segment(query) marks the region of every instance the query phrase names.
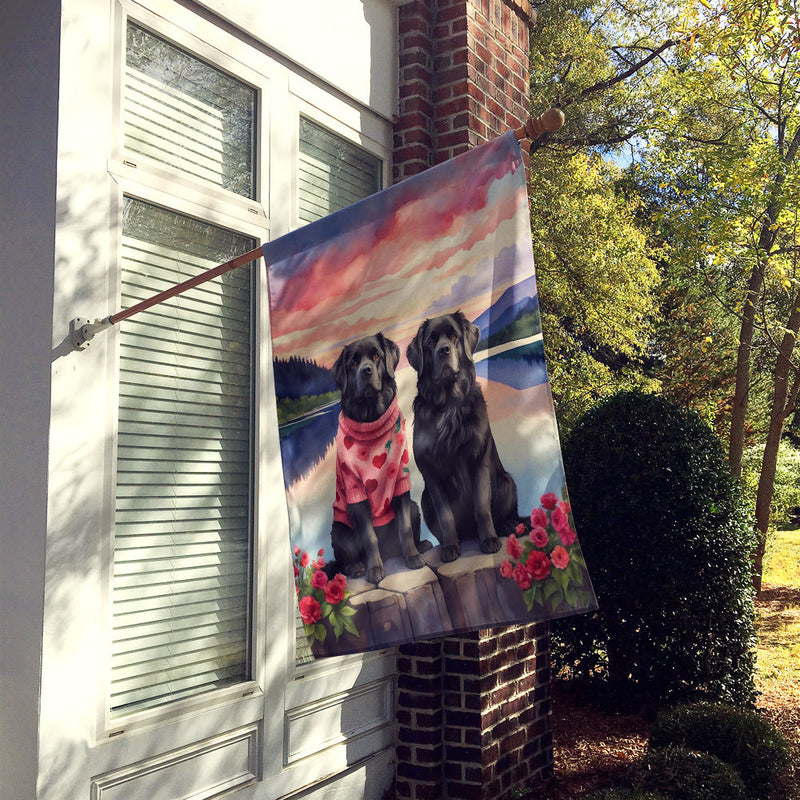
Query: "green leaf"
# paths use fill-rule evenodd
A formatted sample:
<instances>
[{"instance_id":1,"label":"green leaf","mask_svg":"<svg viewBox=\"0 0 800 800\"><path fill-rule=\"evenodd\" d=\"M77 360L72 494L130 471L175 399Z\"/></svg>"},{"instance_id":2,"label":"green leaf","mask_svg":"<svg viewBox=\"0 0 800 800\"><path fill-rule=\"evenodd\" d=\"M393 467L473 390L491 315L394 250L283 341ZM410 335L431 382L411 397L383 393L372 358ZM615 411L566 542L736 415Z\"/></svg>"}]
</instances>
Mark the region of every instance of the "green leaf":
<instances>
[{"instance_id":1,"label":"green leaf","mask_svg":"<svg viewBox=\"0 0 800 800\"><path fill-rule=\"evenodd\" d=\"M343 619L343 623L345 630L346 630L355 636L358 636L359 634L354 622L350 617L346 617Z\"/></svg>"}]
</instances>

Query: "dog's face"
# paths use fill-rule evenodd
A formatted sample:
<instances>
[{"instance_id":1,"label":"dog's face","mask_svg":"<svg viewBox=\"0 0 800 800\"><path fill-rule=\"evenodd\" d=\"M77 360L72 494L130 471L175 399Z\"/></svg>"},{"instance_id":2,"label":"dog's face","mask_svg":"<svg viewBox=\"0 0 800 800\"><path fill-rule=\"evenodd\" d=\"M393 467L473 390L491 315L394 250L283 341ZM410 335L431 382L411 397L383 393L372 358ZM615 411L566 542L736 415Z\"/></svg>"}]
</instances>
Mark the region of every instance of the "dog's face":
<instances>
[{"instance_id":1,"label":"dog's face","mask_svg":"<svg viewBox=\"0 0 800 800\"><path fill-rule=\"evenodd\" d=\"M399 360L399 349L395 343L378 333L350 343L344 347L333 367L333 376L342 394L342 409L345 415L360 422L373 421L382 415L389 406L396 392L395 369Z\"/></svg>"},{"instance_id":2,"label":"dog's face","mask_svg":"<svg viewBox=\"0 0 800 800\"><path fill-rule=\"evenodd\" d=\"M448 383L456 380L465 367L472 364L474 351L480 337L479 329L468 321L460 310L452 314L444 315L425 321L420 327L415 338L408 346L407 355L410 364L419 374L428 376L436 383Z\"/></svg>"}]
</instances>

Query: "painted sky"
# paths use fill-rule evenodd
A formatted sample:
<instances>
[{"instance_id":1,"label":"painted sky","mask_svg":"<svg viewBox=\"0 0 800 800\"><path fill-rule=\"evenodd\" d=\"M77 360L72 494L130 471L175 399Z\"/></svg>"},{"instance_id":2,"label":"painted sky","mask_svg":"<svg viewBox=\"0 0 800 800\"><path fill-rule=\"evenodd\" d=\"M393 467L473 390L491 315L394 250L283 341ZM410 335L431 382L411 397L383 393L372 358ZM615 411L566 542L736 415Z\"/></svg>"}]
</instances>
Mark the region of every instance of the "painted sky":
<instances>
[{"instance_id":1,"label":"painted sky","mask_svg":"<svg viewBox=\"0 0 800 800\"><path fill-rule=\"evenodd\" d=\"M533 272L528 221L527 190L519 145L512 132L264 246L264 257L268 266L272 335L275 357L302 355L330 368L344 343L380 330L397 342L402 353L424 318L460 308L472 320L500 297L510 285Z\"/></svg>"}]
</instances>

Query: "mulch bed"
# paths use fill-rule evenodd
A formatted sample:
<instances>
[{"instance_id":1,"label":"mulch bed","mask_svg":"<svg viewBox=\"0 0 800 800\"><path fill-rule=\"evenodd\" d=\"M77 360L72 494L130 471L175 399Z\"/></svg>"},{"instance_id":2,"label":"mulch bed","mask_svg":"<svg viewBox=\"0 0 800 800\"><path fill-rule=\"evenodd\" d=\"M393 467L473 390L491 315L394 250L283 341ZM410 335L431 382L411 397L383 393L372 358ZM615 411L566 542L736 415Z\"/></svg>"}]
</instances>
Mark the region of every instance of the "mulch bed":
<instances>
[{"instance_id":1,"label":"mulch bed","mask_svg":"<svg viewBox=\"0 0 800 800\"><path fill-rule=\"evenodd\" d=\"M554 680L551 687L552 697L552 727L554 743L554 778L540 791L532 795L543 800L573 800L589 792L618 784L630 766L644 754L649 736L649 726L644 714L621 714L600 709L583 695L580 689L566 682Z\"/></svg>"},{"instance_id":2,"label":"mulch bed","mask_svg":"<svg viewBox=\"0 0 800 800\"><path fill-rule=\"evenodd\" d=\"M554 745L554 777L545 787L537 789L530 797L539 800L576 800L591 792L619 784L630 766L645 753L649 736L649 724L645 714L620 714L598 707L573 684L555 679L552 684L552 726ZM789 743L792 753L792 762L777 788L775 800L800 800L800 703L798 699L798 686L791 683L762 692L757 703L758 708L781 732ZM787 604L787 598L777 596L767 589L757 601L757 608L774 611L770 604ZM791 601L797 599L796 590Z\"/></svg>"}]
</instances>

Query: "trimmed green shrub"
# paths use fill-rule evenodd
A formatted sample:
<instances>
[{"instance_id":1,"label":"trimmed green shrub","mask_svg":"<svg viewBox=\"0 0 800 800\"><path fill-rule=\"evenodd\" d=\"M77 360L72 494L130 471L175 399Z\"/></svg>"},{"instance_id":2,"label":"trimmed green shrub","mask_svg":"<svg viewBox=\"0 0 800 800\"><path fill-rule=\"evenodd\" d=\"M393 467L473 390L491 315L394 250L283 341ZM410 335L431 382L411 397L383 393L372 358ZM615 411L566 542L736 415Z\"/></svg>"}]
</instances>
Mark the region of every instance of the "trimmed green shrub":
<instances>
[{"instance_id":1,"label":"trimmed green shrub","mask_svg":"<svg viewBox=\"0 0 800 800\"><path fill-rule=\"evenodd\" d=\"M712 755L678 747L667 747L649 751L635 771L632 782L635 789L658 792L673 800L749 800L743 781L734 768Z\"/></svg>"},{"instance_id":2,"label":"trimmed green shrub","mask_svg":"<svg viewBox=\"0 0 800 800\"><path fill-rule=\"evenodd\" d=\"M775 728L755 711L737 709L724 704L699 703L691 705L683 705L661 713L652 726L650 744L651 749L677 745L711 754L735 768L742 778L748 791L753 797L762 798L769 797L779 773L789 763L788 744Z\"/></svg>"},{"instance_id":3,"label":"trimmed green shrub","mask_svg":"<svg viewBox=\"0 0 800 800\"><path fill-rule=\"evenodd\" d=\"M575 678L602 678L604 693L638 703L658 703L705 698L745 705L754 701L755 646L750 557L754 543L752 526L717 439L700 417L666 398L635 392L622 392L594 407L577 422L563 448L570 499L582 548L599 603L599 612L553 622L553 651L555 668L568 667Z\"/></svg>"}]
</instances>

